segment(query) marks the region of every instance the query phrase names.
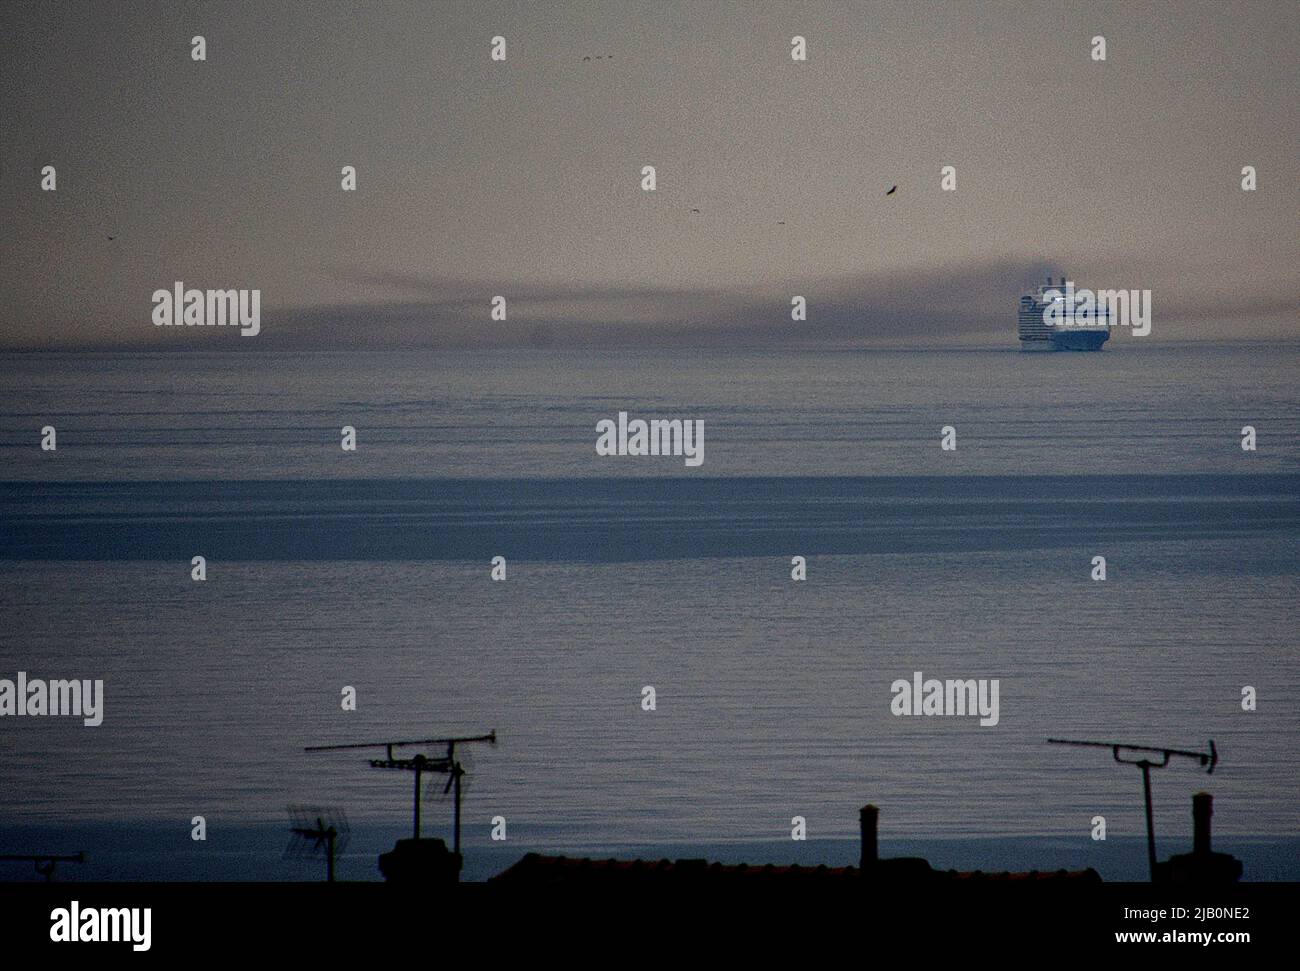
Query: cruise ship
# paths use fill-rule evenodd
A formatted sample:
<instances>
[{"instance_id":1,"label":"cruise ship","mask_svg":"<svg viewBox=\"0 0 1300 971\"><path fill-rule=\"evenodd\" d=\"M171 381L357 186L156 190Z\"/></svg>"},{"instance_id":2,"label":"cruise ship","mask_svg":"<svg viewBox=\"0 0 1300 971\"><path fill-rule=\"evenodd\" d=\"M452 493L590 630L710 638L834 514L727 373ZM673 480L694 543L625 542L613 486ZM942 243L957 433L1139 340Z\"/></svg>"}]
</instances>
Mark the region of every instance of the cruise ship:
<instances>
[{"instance_id":1,"label":"cruise ship","mask_svg":"<svg viewBox=\"0 0 1300 971\"><path fill-rule=\"evenodd\" d=\"M1099 351L1109 337L1109 308L1101 305L1091 316L1076 313L1076 308L1062 308L1062 324L1049 323L1044 314L1052 300L1045 295L1049 290L1065 291L1067 281L1063 276L1058 284L1049 276L1046 283L1039 286L1036 291L1027 292L1020 299L1018 323L1020 347L1022 351ZM1064 296L1055 296L1055 300L1064 303Z\"/></svg>"}]
</instances>

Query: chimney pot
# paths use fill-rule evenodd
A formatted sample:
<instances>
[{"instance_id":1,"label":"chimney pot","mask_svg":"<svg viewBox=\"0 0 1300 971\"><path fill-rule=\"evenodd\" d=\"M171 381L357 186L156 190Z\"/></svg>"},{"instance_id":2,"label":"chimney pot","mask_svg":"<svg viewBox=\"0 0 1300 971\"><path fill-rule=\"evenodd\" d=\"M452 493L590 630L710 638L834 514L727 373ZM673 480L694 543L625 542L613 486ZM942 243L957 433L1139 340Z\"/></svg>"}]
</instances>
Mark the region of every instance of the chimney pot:
<instances>
[{"instance_id":1,"label":"chimney pot","mask_svg":"<svg viewBox=\"0 0 1300 971\"><path fill-rule=\"evenodd\" d=\"M860 809L861 852L860 861L860 868L864 870L875 864L878 858L877 835L878 807L869 804Z\"/></svg>"},{"instance_id":2,"label":"chimney pot","mask_svg":"<svg viewBox=\"0 0 1300 971\"><path fill-rule=\"evenodd\" d=\"M1193 854L1211 854L1211 837L1212 797L1209 793L1201 792L1193 795L1193 817L1194 823Z\"/></svg>"}]
</instances>

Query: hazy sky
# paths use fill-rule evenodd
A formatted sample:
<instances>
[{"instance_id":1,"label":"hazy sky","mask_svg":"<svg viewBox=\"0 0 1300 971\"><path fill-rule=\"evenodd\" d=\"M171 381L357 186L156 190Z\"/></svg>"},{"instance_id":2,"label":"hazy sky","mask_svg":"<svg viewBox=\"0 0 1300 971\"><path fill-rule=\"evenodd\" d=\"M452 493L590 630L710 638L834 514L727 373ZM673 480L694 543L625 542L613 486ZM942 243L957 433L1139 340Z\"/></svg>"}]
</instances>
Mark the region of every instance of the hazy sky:
<instances>
[{"instance_id":1,"label":"hazy sky","mask_svg":"<svg viewBox=\"0 0 1300 971\"><path fill-rule=\"evenodd\" d=\"M1152 289L1155 339L1300 334L1299 154L1300 3L724 3L718 2L422 3L5 3L0 9L0 186L5 254L0 265L0 342L9 347L134 342L276 346L764 341L811 343L882 339L1012 339L1018 285L1056 269L1087 285ZM180 279L191 286L262 289L262 335L244 340L228 329L154 328L150 295ZM791 295L809 298L809 322L789 321ZM493 294L510 300L507 323L488 320ZM340 191L340 167L358 167L359 192ZM958 191L940 192L939 168L957 166ZM791 62L792 35L808 38L809 62ZM57 166L58 192L40 191L40 168ZM656 165L659 190L640 191L640 168ZM1240 169L1257 166L1259 191L1242 192ZM208 61L190 60L190 37L206 37ZM1107 37L1107 61L1089 59L1092 35ZM489 60L491 37L506 36L506 62Z\"/></svg>"}]
</instances>

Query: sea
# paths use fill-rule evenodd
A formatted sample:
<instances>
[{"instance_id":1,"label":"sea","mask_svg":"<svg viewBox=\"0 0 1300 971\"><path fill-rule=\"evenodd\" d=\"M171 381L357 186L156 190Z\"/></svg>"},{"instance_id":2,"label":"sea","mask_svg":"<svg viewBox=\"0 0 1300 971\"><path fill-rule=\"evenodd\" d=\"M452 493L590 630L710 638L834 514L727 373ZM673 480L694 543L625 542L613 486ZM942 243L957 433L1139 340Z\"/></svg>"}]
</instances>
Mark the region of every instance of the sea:
<instances>
[{"instance_id":1,"label":"sea","mask_svg":"<svg viewBox=\"0 0 1300 971\"><path fill-rule=\"evenodd\" d=\"M377 881L376 856L413 831L414 773L370 766L385 749L308 752L314 746L496 734L496 743L462 744L465 878L485 879L528 853L841 865L858 861L858 808L878 805L882 855L924 855L936 868L991 871L1093 866L1108 880L1147 878L1142 773L1106 749L1049 744L1052 737L1216 752L1217 765L1179 754L1151 773L1158 856L1190 850L1192 794L1213 794L1215 848L1241 857L1247 880L1300 879L1300 623L1300 343L1161 343L1122 336L1101 353L1025 355L1009 349L272 352L44 352L0 354L0 677L103 679L103 724L66 717L0 717L0 854L77 853L87 862L59 864L59 880L317 880L323 860L290 852L291 806L346 827L339 877ZM617 416L704 421L704 458L597 454L597 423ZM999 719L894 714L892 684L923 678L998 680ZM445 774L421 778L421 834L451 840L453 808ZM40 879L28 864L0 863L0 880ZM356 450L341 448L343 426L355 428Z\"/></svg>"}]
</instances>

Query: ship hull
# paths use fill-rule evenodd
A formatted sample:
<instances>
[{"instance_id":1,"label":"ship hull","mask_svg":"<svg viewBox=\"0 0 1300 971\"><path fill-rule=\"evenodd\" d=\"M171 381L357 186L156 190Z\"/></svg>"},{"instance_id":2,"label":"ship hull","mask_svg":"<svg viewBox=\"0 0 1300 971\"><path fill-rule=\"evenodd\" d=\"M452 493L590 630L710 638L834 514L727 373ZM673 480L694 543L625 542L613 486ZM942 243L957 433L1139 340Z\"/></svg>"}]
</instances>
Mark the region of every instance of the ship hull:
<instances>
[{"instance_id":1,"label":"ship hull","mask_svg":"<svg viewBox=\"0 0 1300 971\"><path fill-rule=\"evenodd\" d=\"M1054 350L1076 351L1099 351L1110 336L1108 331L1098 330L1076 330L1072 331L1058 331L1053 333L1049 339Z\"/></svg>"}]
</instances>

